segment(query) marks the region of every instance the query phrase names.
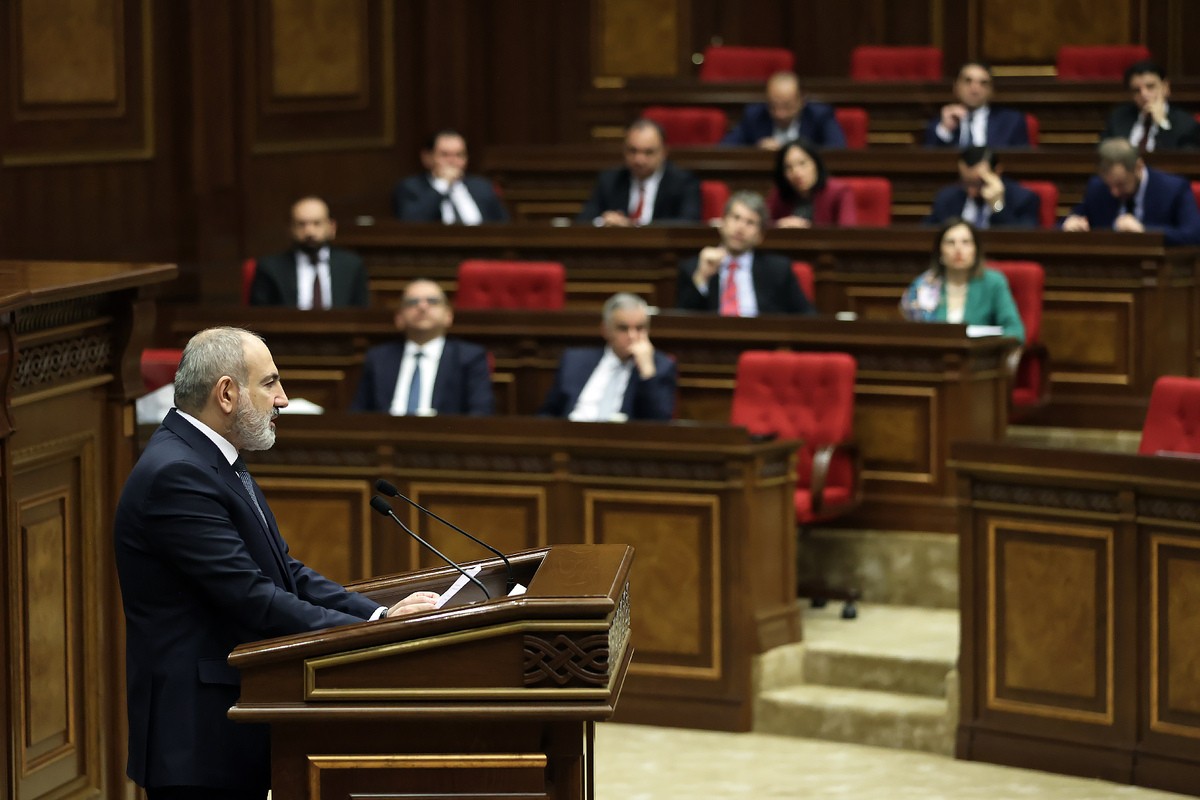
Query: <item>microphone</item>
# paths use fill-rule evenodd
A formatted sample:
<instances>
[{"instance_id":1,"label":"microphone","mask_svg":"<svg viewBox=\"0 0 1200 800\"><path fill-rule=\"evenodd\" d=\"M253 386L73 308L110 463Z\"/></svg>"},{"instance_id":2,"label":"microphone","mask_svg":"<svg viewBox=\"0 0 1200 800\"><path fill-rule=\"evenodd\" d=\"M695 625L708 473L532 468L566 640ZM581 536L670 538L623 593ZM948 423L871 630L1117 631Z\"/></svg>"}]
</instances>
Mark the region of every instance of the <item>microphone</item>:
<instances>
[{"instance_id":1,"label":"microphone","mask_svg":"<svg viewBox=\"0 0 1200 800\"><path fill-rule=\"evenodd\" d=\"M512 566L507 556L497 549L422 506L400 493L394 485L384 479L378 479L375 485L376 491L391 497L401 499L415 508L463 535L495 554L504 562L507 572L507 581L506 590L511 592L516 584Z\"/></svg>"},{"instance_id":2,"label":"microphone","mask_svg":"<svg viewBox=\"0 0 1200 800\"><path fill-rule=\"evenodd\" d=\"M373 509L382 515L391 519L395 522L409 535L419 543L438 557L450 565L470 581L476 584L481 589L486 599L491 600L490 594L482 582L470 575L458 564L443 554L409 528L406 524L397 517L388 503L381 497L377 495L372 497L370 504Z\"/></svg>"}]
</instances>

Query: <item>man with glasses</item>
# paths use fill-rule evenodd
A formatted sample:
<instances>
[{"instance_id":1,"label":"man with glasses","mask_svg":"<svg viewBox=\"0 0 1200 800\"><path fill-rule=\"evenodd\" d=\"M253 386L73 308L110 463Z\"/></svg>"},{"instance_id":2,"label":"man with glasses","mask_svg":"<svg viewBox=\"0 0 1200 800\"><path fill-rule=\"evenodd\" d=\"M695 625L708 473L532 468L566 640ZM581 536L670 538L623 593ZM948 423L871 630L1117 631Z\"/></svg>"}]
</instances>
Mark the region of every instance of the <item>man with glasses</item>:
<instances>
[{"instance_id":1,"label":"man with glasses","mask_svg":"<svg viewBox=\"0 0 1200 800\"><path fill-rule=\"evenodd\" d=\"M451 414L484 416L493 414L494 402L487 353L483 347L445 336L453 320L453 312L442 289L434 281L418 279L407 286L395 318L396 327L404 333L404 340L386 343L372 348L366 353L362 376L350 410L384 412L394 415L418 415Z\"/></svg>"}]
</instances>

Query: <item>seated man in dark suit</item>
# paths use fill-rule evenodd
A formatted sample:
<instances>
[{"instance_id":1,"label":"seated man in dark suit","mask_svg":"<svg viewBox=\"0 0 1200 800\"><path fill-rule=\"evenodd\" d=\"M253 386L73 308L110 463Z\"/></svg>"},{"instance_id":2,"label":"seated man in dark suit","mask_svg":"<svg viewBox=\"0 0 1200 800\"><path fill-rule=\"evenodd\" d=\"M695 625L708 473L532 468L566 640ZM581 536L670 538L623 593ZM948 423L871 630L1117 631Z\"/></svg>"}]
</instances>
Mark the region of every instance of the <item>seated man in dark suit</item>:
<instances>
[{"instance_id":1,"label":"seated man in dark suit","mask_svg":"<svg viewBox=\"0 0 1200 800\"><path fill-rule=\"evenodd\" d=\"M745 191L735 193L728 202L719 229L721 246L703 248L698 257L681 262L678 279L677 307L681 309L719 312L723 316L755 316L774 313L815 314L815 310L799 285L788 258L780 255L758 252L753 249L762 241L767 211L761 195Z\"/></svg>"},{"instance_id":2,"label":"seated man in dark suit","mask_svg":"<svg viewBox=\"0 0 1200 800\"><path fill-rule=\"evenodd\" d=\"M1152 61L1139 61L1128 67L1124 74L1124 82L1132 95L1132 100L1114 107L1101 138L1125 137L1141 152L1171 149L1192 149L1200 147L1200 127L1193 115L1178 107L1169 105L1170 85L1163 68Z\"/></svg>"},{"instance_id":3,"label":"seated man in dark suit","mask_svg":"<svg viewBox=\"0 0 1200 800\"><path fill-rule=\"evenodd\" d=\"M793 72L779 72L769 77L766 88L767 102L748 105L739 124L721 139L721 145L754 146L769 150L778 150L784 143L803 137L823 149L846 148L845 136L830 105L806 101L798 78Z\"/></svg>"},{"instance_id":4,"label":"seated man in dark suit","mask_svg":"<svg viewBox=\"0 0 1200 800\"><path fill-rule=\"evenodd\" d=\"M1113 230L1127 232L1162 232L1166 246L1200 245L1200 212L1188 181L1182 177L1148 168L1134 146L1125 138L1110 138L1100 143L1098 174L1089 181L1083 200L1062 223L1064 231Z\"/></svg>"},{"instance_id":5,"label":"seated man in dark suit","mask_svg":"<svg viewBox=\"0 0 1200 800\"><path fill-rule=\"evenodd\" d=\"M396 327L404 333L405 339L372 347L366 352L362 375L351 410L385 412L395 415L427 415L432 414L491 415L495 407L487 352L480 346L445 336L453 320L453 312L442 289L434 281L419 279L409 283L395 317Z\"/></svg>"},{"instance_id":6,"label":"seated man in dark suit","mask_svg":"<svg viewBox=\"0 0 1200 800\"><path fill-rule=\"evenodd\" d=\"M453 129L434 133L421 153L421 161L427 172L407 177L394 188L392 202L394 216L402 221L474 225L509 221L509 215L489 180L480 176L466 174L468 155L464 137Z\"/></svg>"},{"instance_id":7,"label":"seated man in dark suit","mask_svg":"<svg viewBox=\"0 0 1200 800\"><path fill-rule=\"evenodd\" d=\"M332 219L327 204L319 197L310 196L299 199L292 207L290 228L294 246L286 252L259 259L250 291L250 304L261 306L288 306L306 310L339 307L365 307L369 305L367 271L360 257L351 251L333 247L331 243L336 233L336 222Z\"/></svg>"},{"instance_id":8,"label":"seated man in dark suit","mask_svg":"<svg viewBox=\"0 0 1200 800\"><path fill-rule=\"evenodd\" d=\"M675 166L667 160L667 149L663 130L653 121L640 118L628 127L625 142L625 166L601 172L591 196L576 219L580 223L590 223L600 226L628 227L663 222L699 222L701 217L701 199L698 179L691 173Z\"/></svg>"},{"instance_id":9,"label":"seated man in dark suit","mask_svg":"<svg viewBox=\"0 0 1200 800\"><path fill-rule=\"evenodd\" d=\"M1041 201L1038 195L1001 174L1002 169L994 152L985 147L973 146L962 150L958 163L960 182L941 189L935 197L931 212L924 221L929 224L940 224L946 220L957 217L971 223L978 229L993 227L1038 227Z\"/></svg>"},{"instance_id":10,"label":"seated man in dark suit","mask_svg":"<svg viewBox=\"0 0 1200 800\"><path fill-rule=\"evenodd\" d=\"M601 331L608 345L603 348L569 348L563 352L553 385L538 413L578 421L670 420L673 416L676 391L676 367L671 359L656 351L649 337L649 309L644 300L633 294L619 293L609 298L604 305Z\"/></svg>"},{"instance_id":11,"label":"seated man in dark suit","mask_svg":"<svg viewBox=\"0 0 1200 800\"><path fill-rule=\"evenodd\" d=\"M928 123L924 143L926 147L951 147L964 148L972 145L985 146L993 149L1026 147L1030 145L1028 131L1024 114L1016 110L989 105L993 90L990 66L980 62L968 62L961 67L954 85L954 91L957 102L943 106L939 116Z\"/></svg>"}]
</instances>

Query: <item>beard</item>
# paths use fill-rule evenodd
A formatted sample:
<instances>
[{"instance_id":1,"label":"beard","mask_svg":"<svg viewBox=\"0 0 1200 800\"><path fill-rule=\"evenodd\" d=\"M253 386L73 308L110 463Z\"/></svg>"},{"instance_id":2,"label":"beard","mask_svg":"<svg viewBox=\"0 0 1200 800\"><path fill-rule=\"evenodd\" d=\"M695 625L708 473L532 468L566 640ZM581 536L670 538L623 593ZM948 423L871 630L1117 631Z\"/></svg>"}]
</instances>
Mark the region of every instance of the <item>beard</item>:
<instances>
[{"instance_id":1,"label":"beard","mask_svg":"<svg viewBox=\"0 0 1200 800\"><path fill-rule=\"evenodd\" d=\"M240 449L251 451L261 451L270 449L275 442L276 434L270 423L278 413L278 409L273 407L268 412L258 412L249 401L248 393L244 392L239 394L238 406L232 426L232 434L241 442Z\"/></svg>"},{"instance_id":2,"label":"beard","mask_svg":"<svg viewBox=\"0 0 1200 800\"><path fill-rule=\"evenodd\" d=\"M327 245L327 241L321 240L310 239L306 240L299 240L295 242L298 249L311 259L315 260L321 249Z\"/></svg>"}]
</instances>

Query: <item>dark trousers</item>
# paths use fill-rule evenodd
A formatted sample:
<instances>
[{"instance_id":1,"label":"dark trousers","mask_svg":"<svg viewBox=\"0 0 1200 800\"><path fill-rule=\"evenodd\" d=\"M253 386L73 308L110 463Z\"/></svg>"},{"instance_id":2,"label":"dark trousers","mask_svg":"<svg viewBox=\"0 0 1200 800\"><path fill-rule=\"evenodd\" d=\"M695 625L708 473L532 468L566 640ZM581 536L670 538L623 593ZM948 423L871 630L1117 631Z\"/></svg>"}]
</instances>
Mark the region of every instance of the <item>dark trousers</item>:
<instances>
[{"instance_id":1,"label":"dark trousers","mask_svg":"<svg viewBox=\"0 0 1200 800\"><path fill-rule=\"evenodd\" d=\"M265 800L267 792L255 790L250 791L215 788L186 786L178 787L163 787L146 789L148 800Z\"/></svg>"}]
</instances>

